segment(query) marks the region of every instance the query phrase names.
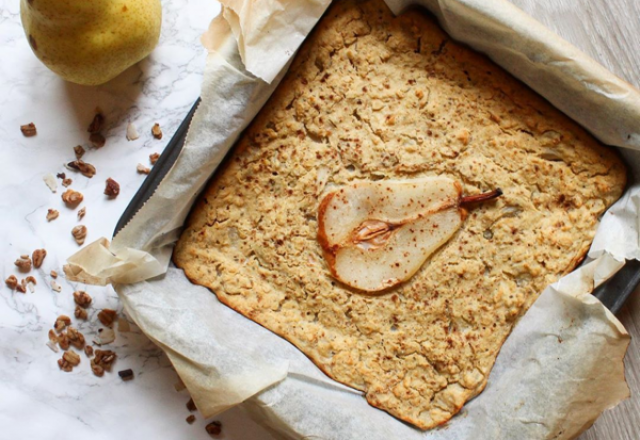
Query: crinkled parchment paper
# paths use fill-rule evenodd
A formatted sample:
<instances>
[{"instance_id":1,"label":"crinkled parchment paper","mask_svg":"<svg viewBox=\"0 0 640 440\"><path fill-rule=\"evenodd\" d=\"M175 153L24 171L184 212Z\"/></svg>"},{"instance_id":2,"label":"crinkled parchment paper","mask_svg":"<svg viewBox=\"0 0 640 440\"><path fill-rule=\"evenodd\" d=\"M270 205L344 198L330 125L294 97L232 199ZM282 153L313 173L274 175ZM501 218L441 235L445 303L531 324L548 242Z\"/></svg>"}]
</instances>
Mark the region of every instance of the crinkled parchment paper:
<instances>
[{"instance_id":1,"label":"crinkled parchment paper","mask_svg":"<svg viewBox=\"0 0 640 440\"><path fill-rule=\"evenodd\" d=\"M296 49L328 5L328 0L301 2L282 0L226 0L221 15L214 20L202 40L209 53L203 79L202 102L194 117L184 150L153 196L108 246L108 240L98 240L71 257L65 270L72 279L99 284L114 283L129 314L146 334L166 351L203 414L208 417L240 403L258 421L284 437L335 439L571 439L587 428L601 413L629 395L624 378L623 361L629 337L619 321L589 293L623 266L625 259L640 258L640 186L635 183L604 217L589 255L592 261L546 289L516 327L501 350L485 391L471 402L446 427L423 433L368 405L360 393L330 380L292 345L218 302L208 289L190 284L182 272L169 264L172 247L195 198L231 146L276 87ZM386 0L395 13L418 2L432 11L451 36L485 53L596 135L602 142L620 147L635 174L640 167L640 93L504 0Z\"/></svg>"}]
</instances>

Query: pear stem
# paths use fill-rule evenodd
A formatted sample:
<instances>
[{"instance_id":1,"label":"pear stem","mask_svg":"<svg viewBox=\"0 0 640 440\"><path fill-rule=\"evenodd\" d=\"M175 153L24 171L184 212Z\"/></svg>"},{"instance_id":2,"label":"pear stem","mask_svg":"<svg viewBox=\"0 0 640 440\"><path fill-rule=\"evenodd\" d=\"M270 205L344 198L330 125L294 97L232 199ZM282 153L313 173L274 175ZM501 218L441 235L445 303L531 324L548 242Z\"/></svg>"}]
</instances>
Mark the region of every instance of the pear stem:
<instances>
[{"instance_id":1,"label":"pear stem","mask_svg":"<svg viewBox=\"0 0 640 440\"><path fill-rule=\"evenodd\" d=\"M467 204L482 202L494 199L502 195L503 195L502 189L498 188L494 190L489 192L474 195L466 196L462 197L459 204L461 206Z\"/></svg>"}]
</instances>

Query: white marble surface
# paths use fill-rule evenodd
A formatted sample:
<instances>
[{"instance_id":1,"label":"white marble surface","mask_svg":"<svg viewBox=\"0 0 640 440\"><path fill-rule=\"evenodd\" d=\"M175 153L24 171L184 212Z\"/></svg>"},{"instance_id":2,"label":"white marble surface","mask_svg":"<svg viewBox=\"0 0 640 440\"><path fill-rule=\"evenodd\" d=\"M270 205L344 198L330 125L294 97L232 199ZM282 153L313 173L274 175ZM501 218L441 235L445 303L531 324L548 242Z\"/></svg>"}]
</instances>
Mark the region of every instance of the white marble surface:
<instances>
[{"instance_id":1,"label":"white marble surface","mask_svg":"<svg viewBox=\"0 0 640 440\"><path fill-rule=\"evenodd\" d=\"M137 163L148 165L148 155L161 150L198 95L205 56L197 39L219 8L213 0L163 0L163 28L160 44L150 57L103 87L89 88L64 83L42 65L31 52L21 29L18 0L0 0L0 164L4 165L0 178L0 277L18 274L12 262L20 255L43 247L49 252L42 268L31 272L39 281L35 293L12 293L4 285L0 285L0 440L114 438L207 439L204 420L198 415L195 425L185 424L187 393L173 390L178 378L164 354L133 326L131 332L119 334L112 347L119 355L114 371L132 368L137 376L132 382L122 382L114 372L100 379L92 375L86 357L72 373L62 373L55 362L60 356L45 346L48 330L59 313L73 315L72 291L85 288L94 298L89 320L78 325L89 341L99 328L96 313L102 307L119 308L117 296L111 288L87 287L58 278L63 290L58 294L49 288L51 268L60 272L64 260L79 248L69 233L77 223L76 210L67 209L61 201L62 186L53 195L42 181L43 174L64 172L75 181L71 187L84 193L87 216L80 222L89 228L88 242L102 236L110 237L117 220L144 179L135 169ZM634 31L640 23L634 0L620 0L620 11L611 14L605 0L571 0L555 1L513 0L517 4L637 86L638 33ZM62 164L74 158L72 147L78 144L88 147L87 126L97 105L107 114L107 145L100 150L88 150L84 159L98 168L93 180L65 170ZM629 401L606 414L584 437L603 440L635 437L636 428L624 412L630 412ZM272 438L236 409L215 418L223 422L225 432L218 438L252 440ZM112 177L121 184L121 193L116 200L107 200L103 194L105 178ZM40 134L33 138L23 138L18 126L34 121ZM130 143L125 138L126 124L133 121L142 137ZM149 131L154 122L159 122L166 136L161 142L152 138ZM49 224L45 218L48 207L60 210L60 217ZM637 371L628 358L628 375L632 380ZM634 311L625 323L629 326L638 320ZM632 393L638 396L637 381L632 381ZM637 341L630 353L637 353Z\"/></svg>"},{"instance_id":2,"label":"white marble surface","mask_svg":"<svg viewBox=\"0 0 640 440\"><path fill-rule=\"evenodd\" d=\"M0 274L3 280L13 273L21 277L13 263L18 256L44 247L48 254L41 269L31 271L38 281L35 293L12 293L3 283L0 287L0 439L108 439L116 438L207 439L205 420L196 413L197 421L192 425L186 424L188 395L186 391L176 392L174 386L178 379L166 356L134 327L130 333L120 333L112 346L119 356L113 372L100 378L93 375L87 358L81 353L82 363L70 373L60 371L56 362L62 353L53 353L46 345L48 331L59 314L74 315L73 290L86 289L94 298L88 322L73 321L89 341L100 326L96 316L100 308L120 308L113 288L87 287L58 278L63 292L55 293L49 286L51 268L60 272L65 259L79 248L69 231L80 222L88 227L87 243L102 236L111 237L116 222L145 177L135 171L138 162L149 166L149 154L161 151L199 94L205 55L198 38L220 7L212 0L164 0L161 42L151 56L106 85L99 87L84 87L65 83L41 64L31 52L21 27L18 0L0 0L0 162L4 171L0 175ZM223 422L223 439L266 439L271 438L237 409L215 418ZM42 181L43 174L64 172L74 180L70 187L84 193L85 201L74 211L61 202L62 185L54 195ZM87 128L98 105L107 117L106 146L99 150L89 149ZM74 159L73 147L79 144L88 148L83 159L96 167L98 173L91 179L65 169L63 163ZM113 201L103 194L106 177L112 177L121 184L121 194ZM33 121L39 130L36 137L24 138L18 126ZM128 142L125 137L127 122L133 122L140 134L139 140ZM136 376L133 381L123 382L115 372L132 367ZM160 142L151 136L150 130L154 122L160 123L165 135ZM48 207L60 210L60 218L49 223L45 218ZM78 223L76 211L85 206L88 214Z\"/></svg>"}]
</instances>

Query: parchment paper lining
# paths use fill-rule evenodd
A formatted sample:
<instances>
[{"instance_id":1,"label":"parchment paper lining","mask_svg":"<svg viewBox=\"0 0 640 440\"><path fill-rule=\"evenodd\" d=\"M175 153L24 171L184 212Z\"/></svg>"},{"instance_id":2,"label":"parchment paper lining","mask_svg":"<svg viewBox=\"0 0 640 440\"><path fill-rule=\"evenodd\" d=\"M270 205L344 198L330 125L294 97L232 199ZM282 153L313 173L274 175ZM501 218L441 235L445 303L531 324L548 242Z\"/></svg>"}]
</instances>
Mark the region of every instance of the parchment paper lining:
<instances>
[{"instance_id":1,"label":"parchment paper lining","mask_svg":"<svg viewBox=\"0 0 640 440\"><path fill-rule=\"evenodd\" d=\"M588 427L602 411L628 396L622 363L629 337L618 321L588 292L620 269L623 260L640 256L638 240L640 189L635 183L603 219L589 256L596 259L548 288L518 324L501 351L486 389L443 429L423 433L368 405L359 393L330 380L292 345L220 304L208 290L188 283L182 272L168 265L172 246L196 196L239 135L268 98L286 70L290 57L326 7L327 1L309 2L309 7L293 7L286 1L246 2L229 0L202 39L209 52L203 82L202 103L195 115L183 152L156 192L108 248L106 239L92 244L70 258L65 271L70 278L93 283L114 283L131 318L167 353L205 418L241 403L248 412L284 437L351 438L459 439L572 438ZM592 132L604 143L640 150L640 93L504 0L426 0L419 2L386 0L395 12L414 2L431 9L451 36L484 52ZM265 21L251 15L251 11L264 13L274 10L281 18ZM632 155L631 166L636 172L640 167L637 155Z\"/></svg>"}]
</instances>

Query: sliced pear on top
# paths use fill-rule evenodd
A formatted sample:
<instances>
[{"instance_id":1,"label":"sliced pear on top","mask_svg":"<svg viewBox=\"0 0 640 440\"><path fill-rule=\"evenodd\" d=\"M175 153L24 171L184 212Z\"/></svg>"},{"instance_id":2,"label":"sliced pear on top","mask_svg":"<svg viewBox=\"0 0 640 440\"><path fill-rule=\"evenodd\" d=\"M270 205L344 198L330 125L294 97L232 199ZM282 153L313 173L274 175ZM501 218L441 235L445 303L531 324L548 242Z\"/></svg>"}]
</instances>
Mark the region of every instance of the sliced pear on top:
<instances>
[{"instance_id":1,"label":"sliced pear on top","mask_svg":"<svg viewBox=\"0 0 640 440\"><path fill-rule=\"evenodd\" d=\"M419 179L399 181L393 180L355 182L327 194L320 203L318 240L322 247L330 269L334 277L345 284L362 291L373 292L384 290L409 279L439 247L448 241L462 225L465 215L462 204L486 200L501 195L501 190L463 198L460 184L451 178L438 176Z\"/></svg>"}]
</instances>

